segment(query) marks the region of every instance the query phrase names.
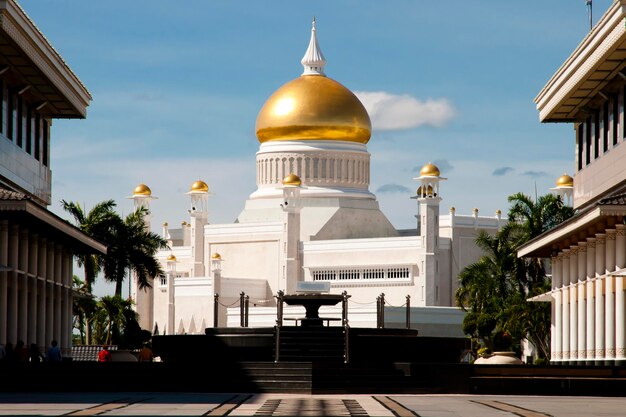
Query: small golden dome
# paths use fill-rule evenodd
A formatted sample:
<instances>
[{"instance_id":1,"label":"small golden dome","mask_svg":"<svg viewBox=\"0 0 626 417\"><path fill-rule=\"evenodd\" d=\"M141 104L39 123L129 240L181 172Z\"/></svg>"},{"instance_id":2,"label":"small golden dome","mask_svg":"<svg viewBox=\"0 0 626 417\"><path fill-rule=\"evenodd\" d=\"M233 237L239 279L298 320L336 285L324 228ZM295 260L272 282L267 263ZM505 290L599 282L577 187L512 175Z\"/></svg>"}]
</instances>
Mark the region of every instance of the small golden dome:
<instances>
[{"instance_id":1,"label":"small golden dome","mask_svg":"<svg viewBox=\"0 0 626 417\"><path fill-rule=\"evenodd\" d=\"M426 189L426 195L429 197L436 196L436 193L433 192L433 188L430 184ZM416 190L416 194L419 196L422 196L423 194L422 190L423 190L422 186L421 186Z\"/></svg>"},{"instance_id":2,"label":"small golden dome","mask_svg":"<svg viewBox=\"0 0 626 417\"><path fill-rule=\"evenodd\" d=\"M429 162L429 163L423 166L420 171L420 176L440 177L440 172L439 168L435 165Z\"/></svg>"},{"instance_id":3,"label":"small golden dome","mask_svg":"<svg viewBox=\"0 0 626 417\"><path fill-rule=\"evenodd\" d=\"M163 224L164 227L168 226L168 224L169 223L165 222Z\"/></svg>"},{"instance_id":4,"label":"small golden dome","mask_svg":"<svg viewBox=\"0 0 626 417\"><path fill-rule=\"evenodd\" d=\"M337 81L322 75L304 75L285 84L272 94L259 112L256 122L256 132L259 142L297 140L335 140L367 143L371 135L371 122L368 114L364 106L352 92Z\"/></svg>"},{"instance_id":5,"label":"small golden dome","mask_svg":"<svg viewBox=\"0 0 626 417\"><path fill-rule=\"evenodd\" d=\"M133 192L133 196L151 196L151 189L146 185L142 183L135 188Z\"/></svg>"},{"instance_id":6,"label":"small golden dome","mask_svg":"<svg viewBox=\"0 0 626 417\"><path fill-rule=\"evenodd\" d=\"M209 187L208 186L205 182L201 180L196 180L192 185L190 189L190 192L201 193L205 193L209 191Z\"/></svg>"},{"instance_id":7,"label":"small golden dome","mask_svg":"<svg viewBox=\"0 0 626 417\"><path fill-rule=\"evenodd\" d=\"M573 187L574 183L574 179L566 173L565 173L557 179L556 184L557 187Z\"/></svg>"},{"instance_id":8,"label":"small golden dome","mask_svg":"<svg viewBox=\"0 0 626 417\"><path fill-rule=\"evenodd\" d=\"M217 252L212 255L212 259L217 260L221 260L221 255Z\"/></svg>"},{"instance_id":9,"label":"small golden dome","mask_svg":"<svg viewBox=\"0 0 626 417\"><path fill-rule=\"evenodd\" d=\"M176 261L176 259L175 255L172 254L167 257L167 261Z\"/></svg>"},{"instance_id":10,"label":"small golden dome","mask_svg":"<svg viewBox=\"0 0 626 417\"><path fill-rule=\"evenodd\" d=\"M453 205L452 208L451 206L449 210L452 214L453 213L457 210L456 209Z\"/></svg>"},{"instance_id":11,"label":"small golden dome","mask_svg":"<svg viewBox=\"0 0 626 417\"><path fill-rule=\"evenodd\" d=\"M291 173L285 177L282 181L282 184L286 186L300 186L301 184L301 180L298 176L293 173Z\"/></svg>"}]
</instances>

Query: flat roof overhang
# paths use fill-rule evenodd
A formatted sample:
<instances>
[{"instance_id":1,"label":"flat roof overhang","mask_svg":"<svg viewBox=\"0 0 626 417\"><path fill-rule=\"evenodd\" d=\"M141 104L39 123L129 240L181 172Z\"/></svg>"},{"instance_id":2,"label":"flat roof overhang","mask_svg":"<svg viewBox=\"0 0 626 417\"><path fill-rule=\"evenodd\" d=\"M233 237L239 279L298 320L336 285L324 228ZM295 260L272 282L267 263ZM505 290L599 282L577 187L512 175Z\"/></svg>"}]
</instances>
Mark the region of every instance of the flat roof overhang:
<instances>
[{"instance_id":1,"label":"flat roof overhang","mask_svg":"<svg viewBox=\"0 0 626 417\"><path fill-rule=\"evenodd\" d=\"M33 100L45 115L51 118L85 118L87 108L92 98L87 89L20 6L13 0L0 0L0 73L9 70L19 91L24 91L33 96Z\"/></svg>"},{"instance_id":2,"label":"flat roof overhang","mask_svg":"<svg viewBox=\"0 0 626 417\"><path fill-rule=\"evenodd\" d=\"M73 248L75 253L96 253L105 255L107 251L106 245L90 237L73 225L44 208L28 200L0 200L0 219L6 219L16 221L26 225L29 230L34 231L41 231L40 236L50 238L61 243L65 243L69 247Z\"/></svg>"},{"instance_id":3,"label":"flat roof overhang","mask_svg":"<svg viewBox=\"0 0 626 417\"><path fill-rule=\"evenodd\" d=\"M595 237L595 233L601 233L615 223L617 218L626 216L626 205L599 205L591 208L582 213L571 218L552 229L533 239L520 247L517 252L518 257L551 257L553 253L569 246L588 237Z\"/></svg>"},{"instance_id":4,"label":"flat roof overhang","mask_svg":"<svg viewBox=\"0 0 626 417\"><path fill-rule=\"evenodd\" d=\"M556 72L540 92L535 99L541 122L572 122L581 121L579 114L584 114L587 107L593 99L597 97L626 66L626 28L625 24L626 10L626 0L616 0L575 50ZM626 73L621 77L626 79Z\"/></svg>"}]
</instances>

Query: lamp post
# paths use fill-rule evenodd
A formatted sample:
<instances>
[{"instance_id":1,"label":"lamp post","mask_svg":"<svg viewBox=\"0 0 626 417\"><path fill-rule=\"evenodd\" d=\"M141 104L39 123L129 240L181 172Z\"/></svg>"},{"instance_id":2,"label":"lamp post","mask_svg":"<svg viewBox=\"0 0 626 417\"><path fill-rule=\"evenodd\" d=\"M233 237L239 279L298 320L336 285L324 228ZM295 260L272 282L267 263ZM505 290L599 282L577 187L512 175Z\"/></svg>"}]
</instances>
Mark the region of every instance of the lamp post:
<instances>
[{"instance_id":1,"label":"lamp post","mask_svg":"<svg viewBox=\"0 0 626 417\"><path fill-rule=\"evenodd\" d=\"M219 319L219 295L221 291L221 281L222 259L221 255L215 251L211 257L211 270L213 281L214 304L213 319L214 327L218 327Z\"/></svg>"},{"instance_id":2,"label":"lamp post","mask_svg":"<svg viewBox=\"0 0 626 417\"><path fill-rule=\"evenodd\" d=\"M176 334L175 325L175 289L174 282L176 274L176 258L174 255L170 255L167 259L166 266L167 270L166 272L167 276L168 292L168 318L167 325L169 334Z\"/></svg>"}]
</instances>

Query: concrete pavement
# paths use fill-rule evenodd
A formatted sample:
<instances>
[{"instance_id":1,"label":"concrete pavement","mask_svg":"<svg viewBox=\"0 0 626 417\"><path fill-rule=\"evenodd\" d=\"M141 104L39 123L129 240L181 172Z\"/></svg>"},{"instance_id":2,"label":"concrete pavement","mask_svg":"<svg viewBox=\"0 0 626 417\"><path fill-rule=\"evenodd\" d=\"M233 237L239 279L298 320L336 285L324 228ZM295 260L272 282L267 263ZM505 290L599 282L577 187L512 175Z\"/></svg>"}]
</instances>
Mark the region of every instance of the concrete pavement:
<instances>
[{"instance_id":1,"label":"concrete pavement","mask_svg":"<svg viewBox=\"0 0 626 417\"><path fill-rule=\"evenodd\" d=\"M252 416L358 416L489 417L515 416L530 417L560 416L575 417L605 417L626 415L626 397L575 397L464 395L308 395L286 394L192 393L118 392L76 393L0 393L0 416Z\"/></svg>"}]
</instances>

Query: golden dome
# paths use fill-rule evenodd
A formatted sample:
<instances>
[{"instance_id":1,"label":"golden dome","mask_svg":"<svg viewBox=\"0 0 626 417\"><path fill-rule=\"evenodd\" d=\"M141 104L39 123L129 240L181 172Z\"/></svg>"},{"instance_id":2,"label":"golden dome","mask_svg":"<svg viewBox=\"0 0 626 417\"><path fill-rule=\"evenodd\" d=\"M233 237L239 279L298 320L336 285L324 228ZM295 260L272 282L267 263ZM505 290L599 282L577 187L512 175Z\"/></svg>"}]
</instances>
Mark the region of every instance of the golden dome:
<instances>
[{"instance_id":1,"label":"golden dome","mask_svg":"<svg viewBox=\"0 0 626 417\"><path fill-rule=\"evenodd\" d=\"M151 189L146 185L142 183L135 188L133 192L133 196L151 196Z\"/></svg>"},{"instance_id":2,"label":"golden dome","mask_svg":"<svg viewBox=\"0 0 626 417\"><path fill-rule=\"evenodd\" d=\"M171 254L173 255L169 255L167 258L167 261L176 261L176 259L175 255Z\"/></svg>"},{"instance_id":3,"label":"golden dome","mask_svg":"<svg viewBox=\"0 0 626 417\"><path fill-rule=\"evenodd\" d=\"M194 192L198 193L202 192L206 192L210 191L208 186L205 182L201 180L197 180L191 185L190 192Z\"/></svg>"},{"instance_id":4,"label":"golden dome","mask_svg":"<svg viewBox=\"0 0 626 417\"><path fill-rule=\"evenodd\" d=\"M217 260L221 260L221 255L217 252L212 255L212 259Z\"/></svg>"},{"instance_id":5,"label":"golden dome","mask_svg":"<svg viewBox=\"0 0 626 417\"><path fill-rule=\"evenodd\" d=\"M431 197L433 196L433 193L436 197L436 193L433 192L433 188L430 184L426 189L426 196ZM423 195L422 191L423 189L421 185L416 191L416 193L418 196L422 196Z\"/></svg>"},{"instance_id":6,"label":"golden dome","mask_svg":"<svg viewBox=\"0 0 626 417\"><path fill-rule=\"evenodd\" d=\"M371 135L371 124L369 116L363 105L351 91L338 82L323 75L303 75L283 85L267 100L258 115L256 123L256 132L259 142L286 140L337 140L367 143Z\"/></svg>"},{"instance_id":7,"label":"golden dome","mask_svg":"<svg viewBox=\"0 0 626 417\"><path fill-rule=\"evenodd\" d=\"M293 173L291 173L285 177L282 181L282 184L286 186L300 186L301 184L301 180L298 176Z\"/></svg>"},{"instance_id":8,"label":"golden dome","mask_svg":"<svg viewBox=\"0 0 626 417\"><path fill-rule=\"evenodd\" d=\"M557 179L556 184L557 187L573 187L574 183L574 179L570 176L565 173Z\"/></svg>"},{"instance_id":9,"label":"golden dome","mask_svg":"<svg viewBox=\"0 0 626 417\"><path fill-rule=\"evenodd\" d=\"M440 172L439 168L435 165L429 162L429 163L423 166L420 171L420 176L440 177Z\"/></svg>"}]
</instances>

